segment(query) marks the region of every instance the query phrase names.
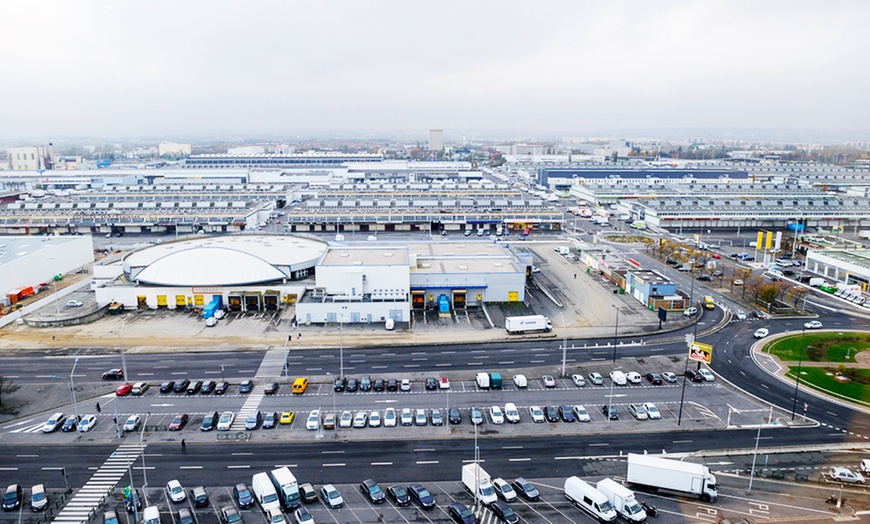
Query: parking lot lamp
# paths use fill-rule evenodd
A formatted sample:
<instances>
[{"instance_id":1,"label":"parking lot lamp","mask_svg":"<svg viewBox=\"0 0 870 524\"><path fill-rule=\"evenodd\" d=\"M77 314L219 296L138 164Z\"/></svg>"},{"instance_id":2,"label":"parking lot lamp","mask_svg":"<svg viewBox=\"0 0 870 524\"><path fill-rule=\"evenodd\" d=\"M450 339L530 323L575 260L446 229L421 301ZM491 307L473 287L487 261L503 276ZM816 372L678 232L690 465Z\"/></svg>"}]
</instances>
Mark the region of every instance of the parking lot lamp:
<instances>
[{"instance_id":1,"label":"parking lot lamp","mask_svg":"<svg viewBox=\"0 0 870 524\"><path fill-rule=\"evenodd\" d=\"M70 374L70 386L72 398L74 409L74 413L76 417L76 420L78 420L78 414L74 382L74 374L79 358L76 356L73 367Z\"/></svg>"},{"instance_id":2,"label":"parking lot lamp","mask_svg":"<svg viewBox=\"0 0 870 524\"><path fill-rule=\"evenodd\" d=\"M616 349L617 345L618 333L619 307L613 304L610 305L616 310L616 316L614 333L613 346L613 363L616 363L617 350Z\"/></svg>"},{"instance_id":3,"label":"parking lot lamp","mask_svg":"<svg viewBox=\"0 0 870 524\"><path fill-rule=\"evenodd\" d=\"M610 419L610 414L612 410L613 400L614 379L611 376L611 382L609 398L608 403L608 412L606 416L607 422L607 426L609 429ZM620 366L615 368L614 367L614 371L624 369Z\"/></svg>"},{"instance_id":4,"label":"parking lot lamp","mask_svg":"<svg viewBox=\"0 0 870 524\"><path fill-rule=\"evenodd\" d=\"M142 426L140 433L140 445L142 456L143 483L143 495L148 485L147 480L147 471L145 463L145 451L143 445L142 447L144 434L150 412L147 412L144 420Z\"/></svg>"},{"instance_id":5,"label":"parking lot lamp","mask_svg":"<svg viewBox=\"0 0 870 524\"><path fill-rule=\"evenodd\" d=\"M563 336L562 359L562 371L561 376L564 378L566 375L566 370L567 336L567 328L563 314L560 310L560 316L561 320L562 328L564 332Z\"/></svg>"},{"instance_id":6,"label":"parking lot lamp","mask_svg":"<svg viewBox=\"0 0 870 524\"><path fill-rule=\"evenodd\" d=\"M801 372L803 355L803 351L799 353L799 364L797 372L795 379L795 388L793 398L793 404L792 409L791 420L795 420L795 412L797 400L799 384ZM806 350L807 354L811 348L811 346L807 346Z\"/></svg>"}]
</instances>

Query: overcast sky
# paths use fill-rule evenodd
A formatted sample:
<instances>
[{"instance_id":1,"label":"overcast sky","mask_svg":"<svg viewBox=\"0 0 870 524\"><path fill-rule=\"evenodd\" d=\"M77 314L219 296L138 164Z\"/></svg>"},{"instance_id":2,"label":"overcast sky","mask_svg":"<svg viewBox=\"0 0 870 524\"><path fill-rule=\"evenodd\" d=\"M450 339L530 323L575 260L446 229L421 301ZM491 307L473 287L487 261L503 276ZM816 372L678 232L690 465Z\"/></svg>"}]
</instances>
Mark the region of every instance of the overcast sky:
<instances>
[{"instance_id":1,"label":"overcast sky","mask_svg":"<svg viewBox=\"0 0 870 524\"><path fill-rule=\"evenodd\" d=\"M0 137L224 134L361 132L367 134L443 127L446 136L464 132L508 131L577 134L613 129L707 129L864 130L870 128L870 2L865 0L825 2L785 1L489 1L230 1L4 0L0 14Z\"/></svg>"}]
</instances>

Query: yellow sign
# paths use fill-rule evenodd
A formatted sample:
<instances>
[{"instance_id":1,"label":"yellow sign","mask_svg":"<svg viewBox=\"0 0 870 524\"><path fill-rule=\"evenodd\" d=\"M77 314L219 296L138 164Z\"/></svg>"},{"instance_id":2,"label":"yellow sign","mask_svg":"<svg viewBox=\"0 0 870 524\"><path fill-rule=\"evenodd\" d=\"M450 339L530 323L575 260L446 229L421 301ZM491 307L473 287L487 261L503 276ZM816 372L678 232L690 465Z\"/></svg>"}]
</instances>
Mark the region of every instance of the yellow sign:
<instances>
[{"instance_id":1,"label":"yellow sign","mask_svg":"<svg viewBox=\"0 0 870 524\"><path fill-rule=\"evenodd\" d=\"M697 342L693 342L690 347L689 352L689 360L700 362L705 362L706 364L710 364L712 359L712 353L713 349L711 345L701 343Z\"/></svg>"},{"instance_id":2,"label":"yellow sign","mask_svg":"<svg viewBox=\"0 0 870 524\"><path fill-rule=\"evenodd\" d=\"M765 245L765 249L768 250L772 249L773 237L773 233L771 232L767 232L766 242Z\"/></svg>"},{"instance_id":3,"label":"yellow sign","mask_svg":"<svg viewBox=\"0 0 870 524\"><path fill-rule=\"evenodd\" d=\"M764 233L763 231L759 231L757 234L756 249L763 249L763 245Z\"/></svg>"}]
</instances>

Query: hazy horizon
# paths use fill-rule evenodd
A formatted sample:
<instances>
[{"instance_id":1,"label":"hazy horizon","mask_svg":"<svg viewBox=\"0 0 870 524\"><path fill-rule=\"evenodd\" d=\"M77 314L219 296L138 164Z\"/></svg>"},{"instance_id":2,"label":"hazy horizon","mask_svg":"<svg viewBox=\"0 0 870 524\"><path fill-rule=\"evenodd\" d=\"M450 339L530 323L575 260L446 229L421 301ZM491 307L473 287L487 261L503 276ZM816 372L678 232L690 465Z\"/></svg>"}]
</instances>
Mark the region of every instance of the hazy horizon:
<instances>
[{"instance_id":1,"label":"hazy horizon","mask_svg":"<svg viewBox=\"0 0 870 524\"><path fill-rule=\"evenodd\" d=\"M824 3L793 1L752 2L676 1L643 4L628 2L444 2L430 4L389 1L361 3L342 0L320 4L277 2L218 4L203 1L130 3L46 0L6 2L0 29L0 55L9 79L0 86L0 96L6 101L0 137L10 140L146 136L167 139L202 136L418 136L425 139L428 128L444 128L445 139L467 135L501 137L622 136L687 137L773 141L779 136L798 142L869 141L870 73L863 65L870 3L855 1ZM751 136L729 136L737 130Z\"/></svg>"}]
</instances>

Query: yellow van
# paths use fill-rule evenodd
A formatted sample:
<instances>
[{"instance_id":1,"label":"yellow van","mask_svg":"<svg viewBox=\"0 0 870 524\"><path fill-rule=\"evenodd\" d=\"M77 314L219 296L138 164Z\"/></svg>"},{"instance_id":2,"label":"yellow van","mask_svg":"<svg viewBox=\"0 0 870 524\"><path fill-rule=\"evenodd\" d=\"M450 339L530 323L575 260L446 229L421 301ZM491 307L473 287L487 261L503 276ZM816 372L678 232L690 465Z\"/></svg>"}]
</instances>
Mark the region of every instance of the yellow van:
<instances>
[{"instance_id":1,"label":"yellow van","mask_svg":"<svg viewBox=\"0 0 870 524\"><path fill-rule=\"evenodd\" d=\"M307 378L300 377L296 378L292 385L292 394L303 394L307 388L308 382Z\"/></svg>"},{"instance_id":2,"label":"yellow van","mask_svg":"<svg viewBox=\"0 0 870 524\"><path fill-rule=\"evenodd\" d=\"M709 296L704 296L703 300L703 304L705 309L711 310L715 308L715 303L713 297Z\"/></svg>"}]
</instances>

